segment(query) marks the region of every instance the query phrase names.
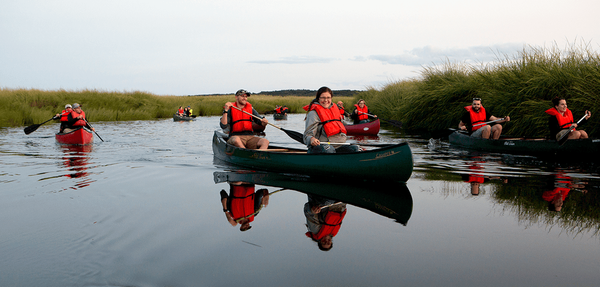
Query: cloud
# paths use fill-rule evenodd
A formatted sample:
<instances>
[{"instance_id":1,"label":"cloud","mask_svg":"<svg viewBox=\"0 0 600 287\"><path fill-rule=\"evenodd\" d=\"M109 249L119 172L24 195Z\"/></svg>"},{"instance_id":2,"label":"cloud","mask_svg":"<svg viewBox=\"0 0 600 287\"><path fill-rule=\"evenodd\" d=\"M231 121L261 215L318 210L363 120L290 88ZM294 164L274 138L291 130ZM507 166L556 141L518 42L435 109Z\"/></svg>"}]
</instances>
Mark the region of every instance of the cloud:
<instances>
[{"instance_id":1,"label":"cloud","mask_svg":"<svg viewBox=\"0 0 600 287\"><path fill-rule=\"evenodd\" d=\"M272 60L262 60L248 61L248 63L263 64L302 64L325 63L329 63L339 59L332 58L328 58L311 56L290 56L288 57L282 57L278 59Z\"/></svg>"},{"instance_id":2,"label":"cloud","mask_svg":"<svg viewBox=\"0 0 600 287\"><path fill-rule=\"evenodd\" d=\"M509 56L514 55L518 52L523 50L524 44L500 44L491 46L476 46L464 48L448 48L442 49L430 46L415 48L398 55L373 55L366 57L357 56L352 60L359 61L370 60L379 61L386 64L414 66L421 66L431 64L438 64L445 61L456 62L488 62L504 58L505 55Z\"/></svg>"}]
</instances>

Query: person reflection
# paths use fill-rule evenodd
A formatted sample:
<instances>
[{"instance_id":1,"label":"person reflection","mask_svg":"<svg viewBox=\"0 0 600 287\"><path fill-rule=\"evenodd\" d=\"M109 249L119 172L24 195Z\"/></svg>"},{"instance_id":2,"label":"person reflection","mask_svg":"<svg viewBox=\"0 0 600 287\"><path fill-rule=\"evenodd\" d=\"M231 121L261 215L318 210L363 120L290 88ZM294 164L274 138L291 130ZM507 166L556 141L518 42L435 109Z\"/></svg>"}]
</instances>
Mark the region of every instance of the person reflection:
<instances>
[{"instance_id":1,"label":"person reflection","mask_svg":"<svg viewBox=\"0 0 600 287\"><path fill-rule=\"evenodd\" d=\"M319 249L323 251L329 251L333 246L332 238L336 236L341 226L344 217L346 213L346 204L341 202L337 202L333 200L314 195L308 195L308 201L304 206L304 213L307 221L306 225L308 230L305 235L317 243Z\"/></svg>"},{"instance_id":2,"label":"person reflection","mask_svg":"<svg viewBox=\"0 0 600 287\"><path fill-rule=\"evenodd\" d=\"M258 214L262 208L268 206L269 195L267 189L260 189L255 192L255 184L244 182L229 182L230 188L229 196L225 190L220 191L222 207L228 222L233 226L240 225L240 231L245 231L251 228L250 224Z\"/></svg>"},{"instance_id":3,"label":"person reflection","mask_svg":"<svg viewBox=\"0 0 600 287\"><path fill-rule=\"evenodd\" d=\"M586 193L587 191L585 187L586 182L573 183L572 179L562 171L560 169L554 176L552 190L543 191L542 198L548 202L548 207L549 211L561 212L562 208L567 196L572 189L581 191L582 193Z\"/></svg>"},{"instance_id":4,"label":"person reflection","mask_svg":"<svg viewBox=\"0 0 600 287\"><path fill-rule=\"evenodd\" d=\"M484 175L484 167L480 164L484 161L476 161L470 163L468 167L469 169L469 174L463 175L463 181L470 184L471 195L476 196L480 195L480 190L481 184L485 183L492 179L499 179L506 183L509 181L505 178L488 176Z\"/></svg>"}]
</instances>

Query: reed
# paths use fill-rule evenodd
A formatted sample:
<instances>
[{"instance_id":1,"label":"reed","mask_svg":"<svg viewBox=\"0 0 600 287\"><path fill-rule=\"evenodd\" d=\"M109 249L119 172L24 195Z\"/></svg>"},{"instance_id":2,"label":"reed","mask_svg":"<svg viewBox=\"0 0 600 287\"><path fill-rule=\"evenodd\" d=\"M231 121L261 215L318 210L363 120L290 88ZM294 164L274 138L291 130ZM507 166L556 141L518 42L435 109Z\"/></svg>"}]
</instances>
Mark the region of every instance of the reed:
<instances>
[{"instance_id":1,"label":"reed","mask_svg":"<svg viewBox=\"0 0 600 287\"><path fill-rule=\"evenodd\" d=\"M548 116L544 111L552 107L551 99L556 96L564 97L575 118L580 118L587 109L593 114L588 123L582 127L592 136L598 137L600 130L600 116L594 116L600 109L600 55L585 44L572 45L563 50L556 47L546 48L528 47L512 58L505 55L492 64L473 65L447 62L440 66L423 68L420 79L405 80L390 83L380 90L372 88L355 96L355 101L363 97L372 111L403 122L403 127L408 131L433 131L457 128L464 106L470 105L473 97L480 97L486 110L498 117L511 115L511 122L505 124L503 133L518 136L548 136L547 124Z\"/></svg>"},{"instance_id":2,"label":"reed","mask_svg":"<svg viewBox=\"0 0 600 287\"><path fill-rule=\"evenodd\" d=\"M123 92L90 90L72 91L64 90L48 91L33 89L15 89L1 88L0 93L0 127L26 126L42 122L50 118L64 109L65 104L80 103L83 108L89 121L113 121L146 120L161 118L170 118L180 106L191 106L193 114L201 116L220 115L225 102L236 100L233 95L204 96L160 96L144 92ZM266 113L272 111L276 105L285 105L289 107L292 113L301 113L305 112L302 107L309 103L314 97L252 95L249 100L255 109L261 113ZM350 102L352 97L335 97L335 99Z\"/></svg>"}]
</instances>

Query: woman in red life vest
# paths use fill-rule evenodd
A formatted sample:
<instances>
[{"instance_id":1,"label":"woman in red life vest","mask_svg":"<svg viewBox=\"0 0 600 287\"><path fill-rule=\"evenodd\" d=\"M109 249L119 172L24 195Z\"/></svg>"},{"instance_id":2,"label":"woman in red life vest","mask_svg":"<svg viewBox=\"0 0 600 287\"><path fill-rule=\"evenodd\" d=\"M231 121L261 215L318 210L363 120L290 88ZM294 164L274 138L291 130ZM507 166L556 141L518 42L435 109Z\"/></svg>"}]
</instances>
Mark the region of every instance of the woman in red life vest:
<instances>
[{"instance_id":1,"label":"woman in red life vest","mask_svg":"<svg viewBox=\"0 0 600 287\"><path fill-rule=\"evenodd\" d=\"M77 128L82 127L86 127L91 130L94 131L96 130L88 124L86 120L85 112L81 110L81 106L77 103L72 104L73 111L67 116L67 123L68 127L66 129L65 127L65 132L69 132Z\"/></svg>"},{"instance_id":2,"label":"woman in red life vest","mask_svg":"<svg viewBox=\"0 0 600 287\"><path fill-rule=\"evenodd\" d=\"M306 219L306 224L308 231L304 234L317 243L320 250L327 251L333 247L332 238L337 235L339 231L346 213L346 203L338 202L315 195L308 195L308 201L304 206L304 212Z\"/></svg>"},{"instance_id":3,"label":"woman in red life vest","mask_svg":"<svg viewBox=\"0 0 600 287\"><path fill-rule=\"evenodd\" d=\"M183 116L184 112L184 110L182 106L180 106L177 112L177 113L179 116Z\"/></svg>"},{"instance_id":4,"label":"woman in red life vest","mask_svg":"<svg viewBox=\"0 0 600 287\"><path fill-rule=\"evenodd\" d=\"M347 153L361 151L357 145L345 145L325 144L326 142L335 143L346 143L346 130L341 120L341 116L337 105L332 104L332 91L327 87L321 87L317 92L316 97L309 105L309 109L306 118L304 137L304 142L308 147L308 153Z\"/></svg>"},{"instance_id":5,"label":"woman in red life vest","mask_svg":"<svg viewBox=\"0 0 600 287\"><path fill-rule=\"evenodd\" d=\"M268 120L263 117L259 120L249 115L250 113L260 118L259 114L246 99L251 95L245 90L241 89L236 92L236 102L227 102L224 107L223 114L220 123L221 128L229 133L229 138L227 143L240 148L255 149L259 149L264 150L268 149L269 142L267 139L255 136L252 127L252 123L253 121L264 126L268 125Z\"/></svg>"},{"instance_id":6,"label":"woman in red life vest","mask_svg":"<svg viewBox=\"0 0 600 287\"><path fill-rule=\"evenodd\" d=\"M255 218L263 207L268 205L269 195L267 189L260 189L255 192L255 184L244 182L229 182L230 188L230 192L228 196L224 189L220 193L223 210L229 223L233 226L240 224L240 231L245 231L251 228L250 223L254 221Z\"/></svg>"},{"instance_id":7,"label":"woman in red life vest","mask_svg":"<svg viewBox=\"0 0 600 287\"><path fill-rule=\"evenodd\" d=\"M552 101L554 107L547 110L545 112L550 115L549 122L549 126L552 139L556 139L557 140L567 133L571 127L577 128L579 126L574 121L572 113L567 107L566 99L558 97L555 97ZM568 136L568 139L583 139L588 138L588 134L582 130L578 130L574 129ZM591 113L587 109L585 112L586 116L584 122L580 123L582 124L586 121L591 117Z\"/></svg>"},{"instance_id":8,"label":"woman in red life vest","mask_svg":"<svg viewBox=\"0 0 600 287\"><path fill-rule=\"evenodd\" d=\"M354 105L355 109L351 115L351 117L354 121L354 124L366 123L369 122L369 118L371 113L366 105L365 100L361 99L357 102L358 103ZM376 115L372 115L373 119L378 117Z\"/></svg>"},{"instance_id":9,"label":"woman in red life vest","mask_svg":"<svg viewBox=\"0 0 600 287\"><path fill-rule=\"evenodd\" d=\"M492 124L478 125L479 124L490 121L498 120L499 118L487 113L481 102L481 98L473 98L472 105L464 107L466 111L464 113L458 126L460 130L469 131L472 137L480 137L485 139L489 139L491 134L492 139L499 139L502 131L502 125L498 124L510 121L510 117L506 116L503 120Z\"/></svg>"},{"instance_id":10,"label":"woman in red life vest","mask_svg":"<svg viewBox=\"0 0 600 287\"><path fill-rule=\"evenodd\" d=\"M68 126L68 116L72 111L72 107L70 104L66 104L68 105L65 105L65 110L58 114L56 114L55 118L60 118L60 121L61 123L59 132L62 133L64 129Z\"/></svg>"}]
</instances>

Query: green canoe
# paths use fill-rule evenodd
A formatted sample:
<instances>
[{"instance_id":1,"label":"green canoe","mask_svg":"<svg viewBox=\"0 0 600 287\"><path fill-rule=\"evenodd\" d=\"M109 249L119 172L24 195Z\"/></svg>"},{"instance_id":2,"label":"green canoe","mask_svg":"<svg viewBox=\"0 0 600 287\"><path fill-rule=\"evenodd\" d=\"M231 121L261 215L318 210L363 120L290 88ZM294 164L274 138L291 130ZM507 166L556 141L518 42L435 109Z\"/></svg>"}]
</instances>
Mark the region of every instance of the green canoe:
<instances>
[{"instance_id":1,"label":"green canoe","mask_svg":"<svg viewBox=\"0 0 600 287\"><path fill-rule=\"evenodd\" d=\"M219 172L214 172L214 179L215 183L231 182L244 182L298 191L310 195L315 195L324 197L356 206L395 220L396 222L406 225L412 213L413 205L412 197L407 187L404 183L394 182L381 182L361 184L351 184L328 181L315 181L305 176L288 176L275 173L246 171L241 171Z\"/></svg>"},{"instance_id":2,"label":"green canoe","mask_svg":"<svg viewBox=\"0 0 600 287\"><path fill-rule=\"evenodd\" d=\"M470 149L490 152L516 154L528 155L542 157L594 158L600 156L600 139L590 139L568 140L561 146L556 140L549 140L541 138L526 138L502 137L498 140L494 140L472 137L462 132L457 131L449 135L449 140L450 144Z\"/></svg>"},{"instance_id":3,"label":"green canoe","mask_svg":"<svg viewBox=\"0 0 600 287\"><path fill-rule=\"evenodd\" d=\"M236 165L254 169L285 173L302 174L317 177L333 177L340 179L356 181L365 180L383 180L405 182L410 178L413 170L413 159L411 149L407 143L385 145L379 148L356 153L336 154L307 154L306 150L271 146L266 151L238 148L226 143L226 135L219 131L215 131L212 144L214 156L218 159Z\"/></svg>"},{"instance_id":4,"label":"green canoe","mask_svg":"<svg viewBox=\"0 0 600 287\"><path fill-rule=\"evenodd\" d=\"M176 121L193 121L195 120L195 116L190 117L186 116L181 116L177 114L173 114L173 120Z\"/></svg>"}]
</instances>

